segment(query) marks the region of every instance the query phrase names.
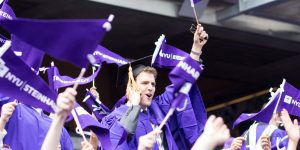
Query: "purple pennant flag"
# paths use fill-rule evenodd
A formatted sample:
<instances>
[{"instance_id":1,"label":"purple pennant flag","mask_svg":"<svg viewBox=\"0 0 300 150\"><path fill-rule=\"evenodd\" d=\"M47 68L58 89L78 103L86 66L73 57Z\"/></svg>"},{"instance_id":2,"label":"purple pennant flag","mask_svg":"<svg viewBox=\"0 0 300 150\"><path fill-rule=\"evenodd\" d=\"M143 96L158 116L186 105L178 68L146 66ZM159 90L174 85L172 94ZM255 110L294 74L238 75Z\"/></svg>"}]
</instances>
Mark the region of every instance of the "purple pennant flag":
<instances>
[{"instance_id":1,"label":"purple pennant flag","mask_svg":"<svg viewBox=\"0 0 300 150\"><path fill-rule=\"evenodd\" d=\"M40 51L33 47L23 42L19 44L14 44L12 48L12 49L16 55L20 57L27 65L37 72L38 71L40 66L41 66L44 55L44 52ZM2 46L7 40L7 38L0 34L0 46ZM14 38L18 38L13 35L11 35L13 39ZM16 46L22 46L20 47L14 47ZM17 40L16 42L18 42Z\"/></svg>"},{"instance_id":2,"label":"purple pennant flag","mask_svg":"<svg viewBox=\"0 0 300 150\"><path fill-rule=\"evenodd\" d=\"M96 64L101 64L102 62L106 62L108 64L118 64L116 65L121 66L127 64L129 61L120 56L119 55L112 52L104 47L100 45L99 44L93 54L96 59Z\"/></svg>"},{"instance_id":3,"label":"purple pennant flag","mask_svg":"<svg viewBox=\"0 0 300 150\"><path fill-rule=\"evenodd\" d=\"M279 96L279 92L275 92L277 93L273 95L268 103L265 108L263 108L260 112L256 113L242 113L234 123L233 126L233 128L239 124L240 123L250 119L255 121L267 123L268 124L273 115L274 109L278 100Z\"/></svg>"},{"instance_id":4,"label":"purple pennant flag","mask_svg":"<svg viewBox=\"0 0 300 150\"><path fill-rule=\"evenodd\" d=\"M51 89L55 91L60 88L72 85L76 83L81 84L79 85L87 84L93 81L97 76L101 68L100 66L97 71L95 73L88 77L83 77L79 80L75 78L75 79L68 76L62 76L60 75L58 70L57 67L53 66L52 67L48 69L47 74L48 72L49 87L50 85Z\"/></svg>"},{"instance_id":5,"label":"purple pennant flag","mask_svg":"<svg viewBox=\"0 0 300 150\"><path fill-rule=\"evenodd\" d=\"M52 56L58 59L67 61L71 63L80 67L86 67L88 63L87 55L92 53L96 48L98 44L103 38L106 31L103 27L103 25L109 23L106 19L74 20L48 20L26 19L18 19L14 20L0 20L0 25L12 34L19 38L13 38L12 41L13 47L21 47L13 44L18 44L24 42L33 46L38 49L43 51Z\"/></svg>"},{"instance_id":6,"label":"purple pennant flag","mask_svg":"<svg viewBox=\"0 0 300 150\"><path fill-rule=\"evenodd\" d=\"M84 102L86 103L88 107L94 114L98 120L99 121L101 121L103 117L104 117L110 113L112 111L106 106L98 99L89 91L87 90L86 96L85 97L83 101Z\"/></svg>"},{"instance_id":7,"label":"purple pennant flag","mask_svg":"<svg viewBox=\"0 0 300 150\"><path fill-rule=\"evenodd\" d=\"M38 72L43 60L44 54L44 52L39 50L36 48L20 40L14 35L12 35L13 42L16 42L12 44L12 49L15 53L18 56L30 67L36 72Z\"/></svg>"},{"instance_id":8,"label":"purple pennant flag","mask_svg":"<svg viewBox=\"0 0 300 150\"><path fill-rule=\"evenodd\" d=\"M49 89L48 85L38 76L18 57L9 49L1 56L0 61L0 93L15 99L25 104L38 108L40 108L48 112L53 112L56 108L56 104L55 104L57 96L53 91Z\"/></svg>"},{"instance_id":9,"label":"purple pennant flag","mask_svg":"<svg viewBox=\"0 0 300 150\"><path fill-rule=\"evenodd\" d=\"M110 142L109 133L109 129L108 129L105 127L104 127L94 118L83 108L78 104L76 103L74 109L78 118L78 120L83 130L85 129L89 129L93 131L96 134L104 149L112 149L111 140Z\"/></svg>"},{"instance_id":10,"label":"purple pennant flag","mask_svg":"<svg viewBox=\"0 0 300 150\"><path fill-rule=\"evenodd\" d=\"M171 106L174 108L178 107L188 95L188 93L193 83L195 83L198 78L199 77L202 70L199 63L194 60L189 56L188 56L183 59L185 60L180 61L174 69L170 72L169 77L169 78L174 86L174 94L176 97L174 100L173 101ZM176 96L176 93L179 94Z\"/></svg>"},{"instance_id":11,"label":"purple pennant flag","mask_svg":"<svg viewBox=\"0 0 300 150\"><path fill-rule=\"evenodd\" d=\"M4 0L1 5L0 14L0 20L11 20L16 19L16 16L11 7L7 4L7 0Z\"/></svg>"},{"instance_id":12,"label":"purple pennant flag","mask_svg":"<svg viewBox=\"0 0 300 150\"><path fill-rule=\"evenodd\" d=\"M300 117L300 91L296 88L290 84L286 82L285 81L284 87L284 91L283 91L281 96L279 100L278 106L276 112L280 112L284 107L289 113L290 114Z\"/></svg>"},{"instance_id":13,"label":"purple pennant flag","mask_svg":"<svg viewBox=\"0 0 300 150\"><path fill-rule=\"evenodd\" d=\"M158 41L156 49L154 52L153 57L154 57L153 64L155 66L163 68L173 68L177 65L179 61L183 60L185 57L189 55L189 54L184 51L177 48L173 46L166 44L166 40L163 34Z\"/></svg>"}]
</instances>

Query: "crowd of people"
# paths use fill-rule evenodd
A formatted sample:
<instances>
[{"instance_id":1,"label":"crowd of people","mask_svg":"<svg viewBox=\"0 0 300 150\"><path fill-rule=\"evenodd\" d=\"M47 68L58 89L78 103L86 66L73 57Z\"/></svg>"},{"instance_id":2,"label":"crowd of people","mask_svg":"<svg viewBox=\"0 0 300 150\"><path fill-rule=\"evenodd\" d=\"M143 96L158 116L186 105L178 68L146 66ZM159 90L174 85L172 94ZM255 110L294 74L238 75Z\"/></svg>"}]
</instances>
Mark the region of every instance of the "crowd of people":
<instances>
[{"instance_id":1,"label":"crowd of people","mask_svg":"<svg viewBox=\"0 0 300 150\"><path fill-rule=\"evenodd\" d=\"M201 95L196 83L192 84L185 98L185 104L181 104L183 101L175 105L175 99L181 94L176 93L177 88L172 84L166 87L162 94L155 96L157 71L154 67L148 66L142 63L138 63L131 66L127 65L126 69L130 68L127 79L128 80L125 98L125 102L120 105L100 120L98 120L100 125L108 131L109 135L106 139L100 138L99 133L91 132L90 141L84 139L81 144L82 150L105 149L131 149L146 150L150 149L165 150L182 150L186 149L199 150L211 150L226 143L222 149L237 150L245 149L256 150L263 149L261 150L281 149L296 150L300 135L298 123L296 119L292 121L287 110L283 109L280 113L274 114L269 123L256 122L250 126L248 130L241 136L234 138L230 136L230 131L223 121L222 117L217 117L212 115L203 121L198 112L204 112L198 104L202 100ZM64 127L64 123L76 105L76 97L77 93L75 88L66 88L64 92L60 93L56 101L57 111L49 117L40 109L22 103L17 100L7 102L1 106L0 129L0 145L1 149L31 150L38 149L49 150L62 149L64 150L73 149L73 144L67 131ZM203 47L208 40L208 34L205 32L204 27L198 24L194 33L192 48L188 57L202 67L202 62L201 57ZM174 109L170 116L170 109L178 105L185 105L183 110ZM193 77L198 78L198 74L194 72L190 71ZM284 130L278 127L283 124ZM102 145L109 144L109 148ZM201 122L205 122L204 126Z\"/></svg>"}]
</instances>

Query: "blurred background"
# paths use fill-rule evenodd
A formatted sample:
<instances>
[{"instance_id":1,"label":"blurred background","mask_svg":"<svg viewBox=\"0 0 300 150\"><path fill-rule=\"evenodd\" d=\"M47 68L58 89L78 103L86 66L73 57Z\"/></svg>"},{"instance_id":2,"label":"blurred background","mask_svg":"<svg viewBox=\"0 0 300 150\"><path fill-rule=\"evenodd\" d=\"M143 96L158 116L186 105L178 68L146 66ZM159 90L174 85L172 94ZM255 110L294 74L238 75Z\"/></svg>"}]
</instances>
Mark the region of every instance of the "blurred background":
<instances>
[{"instance_id":1,"label":"blurred background","mask_svg":"<svg viewBox=\"0 0 300 150\"><path fill-rule=\"evenodd\" d=\"M229 127L242 112L258 112L270 95L269 91L270 87L278 88L283 78L296 87L300 87L300 0L203 0L195 6L200 22L209 35L209 39L203 50L202 57L205 68L197 83L201 91L208 114L215 114L223 117ZM155 48L154 44L162 33L166 36L167 43L190 53L193 35L189 30L191 26L195 21L189 0L60 0L9 0L9 4L19 18L54 19L94 19L107 18L112 13L115 17L112 23L112 30L108 32L101 44L110 50L128 59L137 59L152 54ZM111 108L119 97L123 94L116 86L117 66L104 65L95 82L102 102ZM61 75L66 75L74 77L78 76L80 69L67 63L56 60L46 55L43 62L43 67L49 67L52 60L58 66ZM156 94L160 94L169 83L167 76L168 70L159 69L158 85ZM244 130L248 128L251 122L249 121L238 125L232 132L232 136L239 136ZM77 101L81 101L85 94L85 89L92 87L88 85L80 86ZM69 123L67 127L69 131L74 132L74 123ZM91 67L85 76L92 74ZM46 74L40 74L46 80Z\"/></svg>"}]
</instances>

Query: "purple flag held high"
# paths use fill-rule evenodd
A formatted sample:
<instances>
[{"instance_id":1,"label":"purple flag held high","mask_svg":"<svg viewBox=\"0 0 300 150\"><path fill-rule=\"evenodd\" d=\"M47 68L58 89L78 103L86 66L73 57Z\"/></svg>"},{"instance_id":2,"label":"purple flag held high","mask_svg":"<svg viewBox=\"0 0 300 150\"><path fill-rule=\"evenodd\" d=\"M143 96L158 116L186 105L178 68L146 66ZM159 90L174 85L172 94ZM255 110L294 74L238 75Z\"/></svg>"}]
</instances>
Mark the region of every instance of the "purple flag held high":
<instances>
[{"instance_id":1,"label":"purple flag held high","mask_svg":"<svg viewBox=\"0 0 300 150\"><path fill-rule=\"evenodd\" d=\"M83 101L84 102L86 103L89 108L94 114L98 120L99 121L101 121L103 117L104 117L110 113L112 111L106 106L98 99L89 91L87 90L86 96L85 97Z\"/></svg>"},{"instance_id":2,"label":"purple flag held high","mask_svg":"<svg viewBox=\"0 0 300 150\"><path fill-rule=\"evenodd\" d=\"M75 79L68 76L62 76L60 75L58 70L57 67L53 66L50 68L49 68L47 72L48 74L49 85L51 89L56 91L57 89L68 86L73 85L76 83L78 83L80 85L87 84L93 81L97 76L101 68L100 66L97 71L95 73L88 77L83 77L79 80L75 78Z\"/></svg>"},{"instance_id":3,"label":"purple flag held high","mask_svg":"<svg viewBox=\"0 0 300 150\"><path fill-rule=\"evenodd\" d=\"M48 85L38 76L18 57L9 49L1 56L0 61L0 93L6 96L16 99L21 102L28 105L38 108L40 108L48 112L54 112L56 108L56 104L55 104L57 96L53 91L49 89Z\"/></svg>"},{"instance_id":4,"label":"purple flag held high","mask_svg":"<svg viewBox=\"0 0 300 150\"><path fill-rule=\"evenodd\" d=\"M101 64L102 62L106 62L108 64L118 64L116 65L121 66L127 64L129 61L122 57L117 54L114 53L104 47L100 45L98 45L96 49L93 53L93 54L96 59L96 64Z\"/></svg>"},{"instance_id":5,"label":"purple flag held high","mask_svg":"<svg viewBox=\"0 0 300 150\"><path fill-rule=\"evenodd\" d=\"M300 91L296 88L290 84L286 82L285 83L283 89L284 87L284 89L281 96L279 100L278 106L276 112L280 112L284 107L289 113L290 114L300 117Z\"/></svg>"},{"instance_id":6,"label":"purple flag held high","mask_svg":"<svg viewBox=\"0 0 300 150\"><path fill-rule=\"evenodd\" d=\"M177 63L185 58L189 54L184 51L177 48L173 46L166 44L166 40L164 35L162 35L158 40L156 43L156 48L153 55L152 62L153 65L158 67L165 68L174 68L177 64Z\"/></svg>"},{"instance_id":7,"label":"purple flag held high","mask_svg":"<svg viewBox=\"0 0 300 150\"><path fill-rule=\"evenodd\" d=\"M172 107L177 107L186 96L187 96L192 84L194 84L200 75L200 74L203 69L204 68L201 68L200 64L194 60L189 56L186 56L183 60L179 62L175 68L170 72L169 77L169 78L174 86L174 94L178 92L179 92L175 99L172 103Z\"/></svg>"},{"instance_id":8,"label":"purple flag held high","mask_svg":"<svg viewBox=\"0 0 300 150\"><path fill-rule=\"evenodd\" d=\"M7 0L4 0L1 5L0 12L0 20L11 20L16 19L16 16L14 12L11 7L7 4Z\"/></svg>"},{"instance_id":9,"label":"purple flag held high","mask_svg":"<svg viewBox=\"0 0 300 150\"><path fill-rule=\"evenodd\" d=\"M109 129L108 129L105 127L104 127L94 118L83 108L78 104L76 103L74 109L78 118L78 120L83 130L85 129L89 129L93 131L96 134L104 149L112 149L111 140L110 142L109 133Z\"/></svg>"},{"instance_id":10,"label":"purple flag held high","mask_svg":"<svg viewBox=\"0 0 300 150\"><path fill-rule=\"evenodd\" d=\"M61 60L67 61L82 68L87 67L88 62L87 55L92 53L96 48L98 44L103 38L106 31L103 27L103 25L109 23L106 19L74 20L48 20L26 19L17 19L13 20L0 20L0 25L12 34L18 37L13 39L12 40L13 47L21 47L13 44L19 44L25 42L33 46L38 49L43 51L51 56Z\"/></svg>"}]
</instances>

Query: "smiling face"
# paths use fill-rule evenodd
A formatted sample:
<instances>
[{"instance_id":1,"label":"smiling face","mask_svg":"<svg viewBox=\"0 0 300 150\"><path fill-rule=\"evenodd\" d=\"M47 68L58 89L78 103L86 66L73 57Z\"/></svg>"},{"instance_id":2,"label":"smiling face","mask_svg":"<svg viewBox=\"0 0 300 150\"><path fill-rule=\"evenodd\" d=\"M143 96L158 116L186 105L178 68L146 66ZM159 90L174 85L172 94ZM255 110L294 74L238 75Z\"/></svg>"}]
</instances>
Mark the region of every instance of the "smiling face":
<instances>
[{"instance_id":1,"label":"smiling face","mask_svg":"<svg viewBox=\"0 0 300 150\"><path fill-rule=\"evenodd\" d=\"M140 106L144 109L151 105L152 99L154 95L155 91L155 86L156 84L155 79L155 75L152 73L151 72L147 72L143 71L144 72L139 73L137 77L136 78L136 82L139 87L141 91L141 95Z\"/></svg>"}]
</instances>

